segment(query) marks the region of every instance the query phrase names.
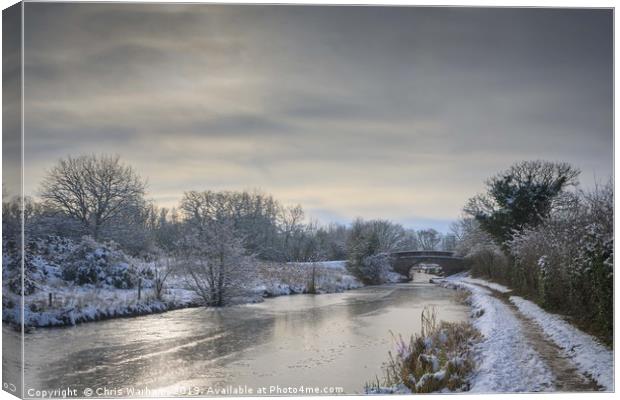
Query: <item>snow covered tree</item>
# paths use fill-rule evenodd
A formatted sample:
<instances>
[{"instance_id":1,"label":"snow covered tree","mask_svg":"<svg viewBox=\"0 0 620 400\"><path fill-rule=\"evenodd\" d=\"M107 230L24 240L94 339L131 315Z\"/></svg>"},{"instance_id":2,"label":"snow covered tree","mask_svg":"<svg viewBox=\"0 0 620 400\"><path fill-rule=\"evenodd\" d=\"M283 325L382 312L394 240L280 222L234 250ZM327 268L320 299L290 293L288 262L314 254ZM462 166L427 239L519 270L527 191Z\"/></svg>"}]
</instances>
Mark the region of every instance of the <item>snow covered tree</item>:
<instances>
[{"instance_id":1,"label":"snow covered tree","mask_svg":"<svg viewBox=\"0 0 620 400\"><path fill-rule=\"evenodd\" d=\"M23 290L23 295L29 295L35 292L37 287L37 283L41 281L41 275L37 267L38 258L34 256L34 250L37 244L33 242L27 242L25 252L21 252L21 241L17 242L13 238L3 239L3 278L7 283L8 288L15 294L21 295ZM23 256L23 271L26 273L22 275L22 265L20 264Z\"/></svg>"},{"instance_id":2,"label":"snow covered tree","mask_svg":"<svg viewBox=\"0 0 620 400\"><path fill-rule=\"evenodd\" d=\"M474 275L486 277L507 285L551 311L568 315L610 344L613 337L613 185L611 181L604 185L598 185L590 192L577 191L560 193L553 201L551 209L547 215L535 225L525 225L522 229L513 231L511 237L500 246L482 226L478 219L466 218L454 226L458 239L457 253L464 256Z\"/></svg>"},{"instance_id":3,"label":"snow covered tree","mask_svg":"<svg viewBox=\"0 0 620 400\"><path fill-rule=\"evenodd\" d=\"M385 253L379 253L362 258L356 269L357 277L363 277L363 281L370 285L386 283L388 280L389 273L393 271L390 256Z\"/></svg>"},{"instance_id":4,"label":"snow covered tree","mask_svg":"<svg viewBox=\"0 0 620 400\"><path fill-rule=\"evenodd\" d=\"M578 253L573 268L569 271L571 275L571 288L569 292L573 298L573 314L582 319L584 315L588 316L595 326L606 338L609 343L613 340L613 322L614 236L613 219L614 211L614 192L613 183L611 179L606 185L598 185L590 192L582 193L583 205L580 209L584 215L581 220L585 233L581 235L578 244Z\"/></svg>"},{"instance_id":5,"label":"snow covered tree","mask_svg":"<svg viewBox=\"0 0 620 400\"><path fill-rule=\"evenodd\" d=\"M182 199L180 209L183 213L186 222L196 227L205 227L212 221L216 220L220 221L227 220L231 222L235 230L244 240L244 245L249 252L256 255L262 259L273 260L280 260L284 257L278 249L279 232L278 219L282 207L273 197L261 193L237 192L231 192L225 191L221 192L207 191L201 192L191 191L185 193Z\"/></svg>"},{"instance_id":6,"label":"snow covered tree","mask_svg":"<svg viewBox=\"0 0 620 400\"><path fill-rule=\"evenodd\" d=\"M187 285L203 299L206 306L223 306L231 303L237 297L244 295L249 289L255 276L256 265L253 257L246 254L243 241L235 230L232 221L227 220L221 221L214 220L209 222L203 229L192 226L188 226L186 231L178 246L179 257L183 262Z\"/></svg>"},{"instance_id":7,"label":"snow covered tree","mask_svg":"<svg viewBox=\"0 0 620 400\"><path fill-rule=\"evenodd\" d=\"M120 216L129 208L135 206L141 202L145 192L146 184L130 166L122 164L118 156L94 155L62 158L53 168L49 170L40 187L40 195L48 204L74 218L80 222L96 240L99 236L102 229L108 222Z\"/></svg>"},{"instance_id":8,"label":"snow covered tree","mask_svg":"<svg viewBox=\"0 0 620 400\"><path fill-rule=\"evenodd\" d=\"M466 217L455 222L451 228L456 240L456 246L454 250L457 255L464 257L467 266L475 276L483 276L499 280L506 276L506 269L508 265L508 261L501 249L493 240L493 238L481 229L479 224L474 218Z\"/></svg>"},{"instance_id":9,"label":"snow covered tree","mask_svg":"<svg viewBox=\"0 0 620 400\"><path fill-rule=\"evenodd\" d=\"M347 258L347 250L346 245L349 232L346 226L334 223L332 223L325 227L321 227L316 234L318 236L323 253L324 252L326 260L343 260Z\"/></svg>"},{"instance_id":10,"label":"snow covered tree","mask_svg":"<svg viewBox=\"0 0 620 400\"><path fill-rule=\"evenodd\" d=\"M135 287L141 277L141 273L134 265L131 259L113 242L102 243L95 241L91 236L85 236L70 252L60 266L64 280L73 282L78 285L112 286L121 289L129 289Z\"/></svg>"},{"instance_id":11,"label":"snow covered tree","mask_svg":"<svg viewBox=\"0 0 620 400\"><path fill-rule=\"evenodd\" d=\"M613 335L613 257L613 236L607 235L600 225L591 224L586 227L586 235L582 238L579 255L576 260L575 267L572 271L571 288L573 296L577 295L576 312L590 315L598 328L607 334L611 342Z\"/></svg>"},{"instance_id":12,"label":"snow covered tree","mask_svg":"<svg viewBox=\"0 0 620 400\"><path fill-rule=\"evenodd\" d=\"M406 235L402 226L383 220L377 220L365 221L358 219L353 222L347 242L348 256L347 269L355 276L363 282L367 284L380 284L386 281L387 273L391 271L391 260L389 253L399 249Z\"/></svg>"},{"instance_id":13,"label":"snow covered tree","mask_svg":"<svg viewBox=\"0 0 620 400\"><path fill-rule=\"evenodd\" d=\"M541 161L523 161L512 166L507 170L487 180L487 192L470 199L464 209L466 213L476 218L482 228L494 237L500 244L504 244L516 232L520 231L529 226L535 226L544 220L549 214L553 208L554 202L567 187L576 185L580 171L565 163Z\"/></svg>"}]
</instances>

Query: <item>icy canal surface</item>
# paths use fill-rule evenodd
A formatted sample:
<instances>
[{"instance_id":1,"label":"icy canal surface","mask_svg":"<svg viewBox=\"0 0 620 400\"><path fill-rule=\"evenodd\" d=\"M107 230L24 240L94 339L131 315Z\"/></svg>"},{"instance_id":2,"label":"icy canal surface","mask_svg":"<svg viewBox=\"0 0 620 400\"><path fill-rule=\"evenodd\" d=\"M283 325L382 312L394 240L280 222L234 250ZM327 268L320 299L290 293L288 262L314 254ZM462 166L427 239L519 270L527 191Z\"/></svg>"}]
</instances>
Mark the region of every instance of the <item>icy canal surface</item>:
<instances>
[{"instance_id":1,"label":"icy canal surface","mask_svg":"<svg viewBox=\"0 0 620 400\"><path fill-rule=\"evenodd\" d=\"M361 393L365 382L374 380L393 345L391 332L407 335L420 330L420 315L425 305L437 306L439 320L456 321L467 319L468 308L454 302L455 291L422 282L365 288L336 294L286 296L267 300L260 304L237 306L218 310L201 308L178 310L162 314L84 324L77 327L42 329L26 336L26 388L45 389L68 387L77 389L80 396L86 388L128 388L160 390L172 395L178 390L225 388L230 385L257 388L278 385L282 387L297 386L342 387L345 393Z\"/></svg>"}]
</instances>

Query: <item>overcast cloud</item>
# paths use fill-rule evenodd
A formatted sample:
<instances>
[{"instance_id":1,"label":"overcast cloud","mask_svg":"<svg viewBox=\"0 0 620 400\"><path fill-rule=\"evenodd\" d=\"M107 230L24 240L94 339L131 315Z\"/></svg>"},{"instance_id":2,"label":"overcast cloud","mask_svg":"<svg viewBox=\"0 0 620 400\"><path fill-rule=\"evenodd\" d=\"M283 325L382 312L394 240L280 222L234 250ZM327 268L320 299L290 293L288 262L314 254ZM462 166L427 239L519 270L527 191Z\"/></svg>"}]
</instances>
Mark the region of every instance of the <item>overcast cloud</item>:
<instances>
[{"instance_id":1,"label":"overcast cloud","mask_svg":"<svg viewBox=\"0 0 620 400\"><path fill-rule=\"evenodd\" d=\"M613 160L612 67L612 14L610 10L487 9L125 4L61 4L25 3L25 76L26 192L34 193L44 172L60 157L89 153L117 153L149 180L149 195L161 205L174 206L185 190L260 188L286 203L301 203L310 215L325 221L346 221L356 217L393 219L415 227L432 226L445 231L450 220L457 218L466 199L482 189L482 180L517 161L537 158L570 162L581 169L584 186L611 176Z\"/></svg>"}]
</instances>

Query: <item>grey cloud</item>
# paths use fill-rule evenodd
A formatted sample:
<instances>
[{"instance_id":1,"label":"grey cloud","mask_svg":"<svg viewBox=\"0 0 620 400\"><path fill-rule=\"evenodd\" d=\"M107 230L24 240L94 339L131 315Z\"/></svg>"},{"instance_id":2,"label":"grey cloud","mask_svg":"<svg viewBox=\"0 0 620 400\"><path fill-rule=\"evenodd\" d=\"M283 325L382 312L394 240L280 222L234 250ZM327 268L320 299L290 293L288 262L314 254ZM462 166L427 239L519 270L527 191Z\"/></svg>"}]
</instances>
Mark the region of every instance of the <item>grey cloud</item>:
<instances>
[{"instance_id":1,"label":"grey cloud","mask_svg":"<svg viewBox=\"0 0 620 400\"><path fill-rule=\"evenodd\" d=\"M402 220L427 214L436 222L456 217L463 202L480 188L481 179L522 158L546 158L566 160L584 168L584 181L612 173L612 14L610 10L346 7L288 6L27 3L26 8L26 129L30 139L27 155L33 162L28 171L34 183L56 158L71 153L115 150L151 178L155 197L170 200L172 192L192 188L261 186L296 202L312 189L321 201L307 203L322 216L388 216ZM395 195L375 205L363 204L352 190L348 204L330 200L326 188L376 189L378 182ZM172 162L177 168L176 177L165 171ZM428 190L442 200L433 207ZM412 204L408 211L402 205L403 197Z\"/></svg>"}]
</instances>

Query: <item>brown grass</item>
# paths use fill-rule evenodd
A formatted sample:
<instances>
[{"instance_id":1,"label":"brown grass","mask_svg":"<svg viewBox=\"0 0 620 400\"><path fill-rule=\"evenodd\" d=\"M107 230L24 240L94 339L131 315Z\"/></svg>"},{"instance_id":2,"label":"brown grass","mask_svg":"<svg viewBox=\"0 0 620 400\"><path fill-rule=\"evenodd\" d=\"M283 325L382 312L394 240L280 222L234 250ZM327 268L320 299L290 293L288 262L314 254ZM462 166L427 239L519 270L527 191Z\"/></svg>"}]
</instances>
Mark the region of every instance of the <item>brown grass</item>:
<instances>
[{"instance_id":1,"label":"brown grass","mask_svg":"<svg viewBox=\"0 0 620 400\"><path fill-rule=\"evenodd\" d=\"M407 343L401 336L393 335L396 346L396 352L389 352L389 359L384 365L383 383L377 377L377 383L366 384L367 392L380 392L382 387L395 387L403 385L414 393L427 393L439 391L445 389L452 391L464 391L469 389L467 378L475 366L471 350L473 344L479 339L480 335L476 329L468 322L451 323L442 321L437 323L436 309L432 308L425 308L422 313L421 320L422 325L420 334L414 334Z\"/></svg>"}]
</instances>

